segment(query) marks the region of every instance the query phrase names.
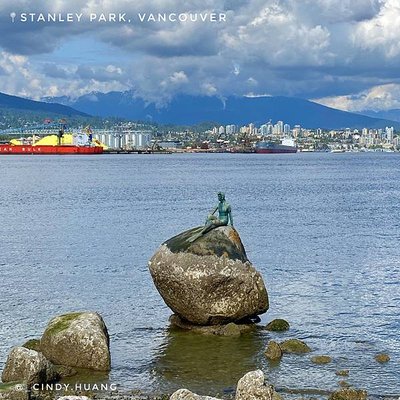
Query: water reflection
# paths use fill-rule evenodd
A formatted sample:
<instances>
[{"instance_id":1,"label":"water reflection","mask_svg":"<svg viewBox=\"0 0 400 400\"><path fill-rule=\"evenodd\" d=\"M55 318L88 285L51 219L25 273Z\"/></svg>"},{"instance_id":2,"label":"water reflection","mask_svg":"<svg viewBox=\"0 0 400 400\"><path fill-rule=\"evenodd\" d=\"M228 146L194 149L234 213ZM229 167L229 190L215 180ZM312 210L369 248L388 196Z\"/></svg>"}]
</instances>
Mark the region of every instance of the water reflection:
<instances>
[{"instance_id":1,"label":"water reflection","mask_svg":"<svg viewBox=\"0 0 400 400\"><path fill-rule=\"evenodd\" d=\"M204 335L181 330L176 328L169 328L165 341L159 349L159 357L155 360L154 371L156 378L161 378L161 385L169 390L185 387L195 392L206 394L214 394L233 390L238 380L247 372L259 368L257 358L263 347L263 341L257 332L245 334L239 337L224 337Z\"/></svg>"}]
</instances>

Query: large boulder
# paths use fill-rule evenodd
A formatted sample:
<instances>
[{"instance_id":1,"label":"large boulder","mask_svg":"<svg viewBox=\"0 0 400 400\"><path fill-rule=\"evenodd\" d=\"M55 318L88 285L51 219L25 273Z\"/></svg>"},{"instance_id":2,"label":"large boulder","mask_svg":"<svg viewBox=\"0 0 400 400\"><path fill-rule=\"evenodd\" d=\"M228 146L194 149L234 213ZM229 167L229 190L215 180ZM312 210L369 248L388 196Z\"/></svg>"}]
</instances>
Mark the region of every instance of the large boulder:
<instances>
[{"instance_id":1,"label":"large boulder","mask_svg":"<svg viewBox=\"0 0 400 400\"><path fill-rule=\"evenodd\" d=\"M164 242L149 261L149 268L156 287L168 306L183 319L195 324L204 325L215 325L238 321L252 318L267 311L269 306L267 292L262 278L247 258L246 253L238 233L233 227L223 226L212 230L193 242L189 240L192 236L201 231L202 227L198 227L182 233Z\"/></svg>"},{"instance_id":2,"label":"large boulder","mask_svg":"<svg viewBox=\"0 0 400 400\"><path fill-rule=\"evenodd\" d=\"M41 339L41 348L43 355L55 364L59 364L71 367L78 367L102 371L110 371L111 361L109 346L109 335L105 324L102 318L99 314L91 312L79 312L61 315L54 318L50 321Z\"/></svg>"},{"instance_id":3,"label":"large boulder","mask_svg":"<svg viewBox=\"0 0 400 400\"><path fill-rule=\"evenodd\" d=\"M22 381L30 385L33 384L38 384L50 382L56 379L58 376L54 366L40 353L34 350L31 350L24 347L14 347L11 351L7 359L5 367L2 374L2 380L4 383Z\"/></svg>"}]
</instances>

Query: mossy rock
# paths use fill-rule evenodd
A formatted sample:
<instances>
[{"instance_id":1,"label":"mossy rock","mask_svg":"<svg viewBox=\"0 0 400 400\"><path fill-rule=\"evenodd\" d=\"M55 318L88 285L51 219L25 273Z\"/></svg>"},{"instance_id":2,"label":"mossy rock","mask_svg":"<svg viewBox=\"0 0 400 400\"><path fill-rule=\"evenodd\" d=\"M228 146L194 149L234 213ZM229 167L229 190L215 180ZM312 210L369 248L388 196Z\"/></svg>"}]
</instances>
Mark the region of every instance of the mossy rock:
<instances>
[{"instance_id":1,"label":"mossy rock","mask_svg":"<svg viewBox=\"0 0 400 400\"><path fill-rule=\"evenodd\" d=\"M288 322L286 320L282 319L275 319L266 325L266 330L270 331L279 332L283 332L289 330L290 326Z\"/></svg>"},{"instance_id":2,"label":"mossy rock","mask_svg":"<svg viewBox=\"0 0 400 400\"><path fill-rule=\"evenodd\" d=\"M367 392L364 390L359 390L351 388L344 388L337 391L336 391L330 395L329 400L366 400L367 398Z\"/></svg>"},{"instance_id":3,"label":"mossy rock","mask_svg":"<svg viewBox=\"0 0 400 400\"><path fill-rule=\"evenodd\" d=\"M39 352L41 351L40 348L40 340L38 339L30 339L22 345L22 347Z\"/></svg>"},{"instance_id":4,"label":"mossy rock","mask_svg":"<svg viewBox=\"0 0 400 400\"><path fill-rule=\"evenodd\" d=\"M41 350L44 356L54 364L102 371L110 371L111 362L109 344L109 337L107 328L102 318L98 313L90 312L75 312L58 316L50 321L41 339Z\"/></svg>"},{"instance_id":5,"label":"mossy rock","mask_svg":"<svg viewBox=\"0 0 400 400\"><path fill-rule=\"evenodd\" d=\"M327 364L331 362L332 360L333 359L329 356L323 355L316 355L318 356L313 356L311 359L312 362L316 364Z\"/></svg>"},{"instance_id":6,"label":"mossy rock","mask_svg":"<svg viewBox=\"0 0 400 400\"><path fill-rule=\"evenodd\" d=\"M310 347L304 342L298 339L288 339L281 343L280 344L280 349L281 347L283 353L289 353L300 354L307 353L312 351Z\"/></svg>"},{"instance_id":7,"label":"mossy rock","mask_svg":"<svg viewBox=\"0 0 400 400\"><path fill-rule=\"evenodd\" d=\"M46 333L49 337L50 336L57 334L69 328L72 322L83 314L83 312L75 312L73 313L69 313L58 316L57 317L52 319L46 329Z\"/></svg>"},{"instance_id":8,"label":"mossy rock","mask_svg":"<svg viewBox=\"0 0 400 400\"><path fill-rule=\"evenodd\" d=\"M264 352L266 358L272 361L277 361L281 359L282 357L282 351L278 343L272 340L268 343L268 344Z\"/></svg>"},{"instance_id":9,"label":"mossy rock","mask_svg":"<svg viewBox=\"0 0 400 400\"><path fill-rule=\"evenodd\" d=\"M386 363L390 361L390 356L388 354L382 353L381 354L377 354L375 357L375 360L380 363Z\"/></svg>"},{"instance_id":10,"label":"mossy rock","mask_svg":"<svg viewBox=\"0 0 400 400\"><path fill-rule=\"evenodd\" d=\"M338 370L334 373L338 376L342 376L345 377L349 376L349 370Z\"/></svg>"}]
</instances>

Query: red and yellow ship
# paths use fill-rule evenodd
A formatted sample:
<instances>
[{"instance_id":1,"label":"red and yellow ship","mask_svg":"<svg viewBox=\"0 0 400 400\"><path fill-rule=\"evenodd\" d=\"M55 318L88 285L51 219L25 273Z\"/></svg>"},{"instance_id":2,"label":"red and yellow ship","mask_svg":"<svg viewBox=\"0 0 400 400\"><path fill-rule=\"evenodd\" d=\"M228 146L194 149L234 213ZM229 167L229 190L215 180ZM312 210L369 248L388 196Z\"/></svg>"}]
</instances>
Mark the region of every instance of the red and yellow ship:
<instances>
[{"instance_id":1,"label":"red and yellow ship","mask_svg":"<svg viewBox=\"0 0 400 400\"><path fill-rule=\"evenodd\" d=\"M90 133L89 135L85 133L79 134L65 134L62 130L58 134L48 135L36 141L35 135L28 139L12 139L9 144L0 144L0 155L32 154L37 155L43 154L47 155L56 154L101 154L106 147L104 144L95 139L93 140Z\"/></svg>"}]
</instances>

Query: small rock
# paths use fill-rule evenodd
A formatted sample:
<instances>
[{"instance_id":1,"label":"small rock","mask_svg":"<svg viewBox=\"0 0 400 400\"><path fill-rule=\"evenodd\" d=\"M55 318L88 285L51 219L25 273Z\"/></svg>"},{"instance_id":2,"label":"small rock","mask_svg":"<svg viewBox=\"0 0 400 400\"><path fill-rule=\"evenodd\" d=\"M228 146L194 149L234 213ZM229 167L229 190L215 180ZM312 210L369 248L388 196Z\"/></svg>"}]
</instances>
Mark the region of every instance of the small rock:
<instances>
[{"instance_id":1,"label":"small rock","mask_svg":"<svg viewBox=\"0 0 400 400\"><path fill-rule=\"evenodd\" d=\"M332 358L328 356L324 355L316 355L318 356L313 356L311 359L312 362L316 364L327 364L331 362L332 360Z\"/></svg>"},{"instance_id":2,"label":"small rock","mask_svg":"<svg viewBox=\"0 0 400 400\"><path fill-rule=\"evenodd\" d=\"M41 348L43 355L55 364L73 367L78 367L102 371L110 371L111 360L109 346L109 335L105 324L102 318L99 314L91 312L79 312L61 315L54 318L50 321L41 339Z\"/></svg>"},{"instance_id":3,"label":"small rock","mask_svg":"<svg viewBox=\"0 0 400 400\"><path fill-rule=\"evenodd\" d=\"M237 385L235 400L281 400L281 398L275 391L273 386L265 383L265 379L264 374L261 370L255 370L257 371L252 371L243 376L239 381Z\"/></svg>"},{"instance_id":4,"label":"small rock","mask_svg":"<svg viewBox=\"0 0 400 400\"><path fill-rule=\"evenodd\" d=\"M349 370L338 370L334 373L338 376L347 376L345 377L349 376Z\"/></svg>"},{"instance_id":5,"label":"small rock","mask_svg":"<svg viewBox=\"0 0 400 400\"><path fill-rule=\"evenodd\" d=\"M342 388L347 388L351 386L347 381L342 380L338 382L339 386L344 387Z\"/></svg>"},{"instance_id":6,"label":"small rock","mask_svg":"<svg viewBox=\"0 0 400 400\"><path fill-rule=\"evenodd\" d=\"M40 352L40 340L38 339L30 339L21 346L31 350L36 350L34 351Z\"/></svg>"},{"instance_id":7,"label":"small rock","mask_svg":"<svg viewBox=\"0 0 400 400\"><path fill-rule=\"evenodd\" d=\"M56 399L58 400L92 400L89 397L85 396L76 396L73 395L69 396L63 396Z\"/></svg>"},{"instance_id":8,"label":"small rock","mask_svg":"<svg viewBox=\"0 0 400 400\"><path fill-rule=\"evenodd\" d=\"M367 398L367 392L364 390L360 390L349 388L344 388L334 392L330 395L329 400L366 400Z\"/></svg>"},{"instance_id":9,"label":"small rock","mask_svg":"<svg viewBox=\"0 0 400 400\"><path fill-rule=\"evenodd\" d=\"M278 343L272 340L270 340L264 352L266 358L272 361L280 360L281 359L283 354L281 349Z\"/></svg>"},{"instance_id":10,"label":"small rock","mask_svg":"<svg viewBox=\"0 0 400 400\"><path fill-rule=\"evenodd\" d=\"M375 357L375 360L380 363L388 363L386 362L390 361L390 356L388 354L382 353L381 354L377 354Z\"/></svg>"},{"instance_id":11,"label":"small rock","mask_svg":"<svg viewBox=\"0 0 400 400\"><path fill-rule=\"evenodd\" d=\"M46 383L55 380L57 377L54 366L40 353L34 350L30 350L24 347L14 347L11 351L7 359L5 367L2 374L2 382L9 382L22 381L29 384L42 383Z\"/></svg>"},{"instance_id":12,"label":"small rock","mask_svg":"<svg viewBox=\"0 0 400 400\"><path fill-rule=\"evenodd\" d=\"M311 352L311 349L307 344L300 340L296 339L289 339L279 344L281 348L283 353L292 353L299 354Z\"/></svg>"},{"instance_id":13,"label":"small rock","mask_svg":"<svg viewBox=\"0 0 400 400\"><path fill-rule=\"evenodd\" d=\"M179 389L171 395L170 400L220 400L218 399L213 397L205 396L201 396L194 393L186 389Z\"/></svg>"},{"instance_id":14,"label":"small rock","mask_svg":"<svg viewBox=\"0 0 400 400\"><path fill-rule=\"evenodd\" d=\"M288 322L283 319L274 319L274 320L267 324L266 329L267 330L271 331L280 332L286 331L288 330L290 326Z\"/></svg>"}]
</instances>

